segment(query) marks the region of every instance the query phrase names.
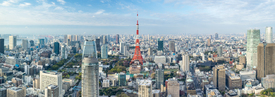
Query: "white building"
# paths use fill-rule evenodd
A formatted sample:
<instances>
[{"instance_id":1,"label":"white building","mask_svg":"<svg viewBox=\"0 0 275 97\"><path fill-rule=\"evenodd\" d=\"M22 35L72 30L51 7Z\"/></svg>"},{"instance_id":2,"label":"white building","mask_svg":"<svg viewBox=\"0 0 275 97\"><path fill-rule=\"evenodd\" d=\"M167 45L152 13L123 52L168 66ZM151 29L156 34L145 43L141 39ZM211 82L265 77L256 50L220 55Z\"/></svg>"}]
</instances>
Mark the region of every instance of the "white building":
<instances>
[{"instance_id":1,"label":"white building","mask_svg":"<svg viewBox=\"0 0 275 97\"><path fill-rule=\"evenodd\" d=\"M16 45L17 45L17 40L16 36L9 36L9 49L12 50L13 50Z\"/></svg>"},{"instance_id":2,"label":"white building","mask_svg":"<svg viewBox=\"0 0 275 97\"><path fill-rule=\"evenodd\" d=\"M152 97L152 81L150 80L141 80L139 81L138 90L138 97Z\"/></svg>"},{"instance_id":3,"label":"white building","mask_svg":"<svg viewBox=\"0 0 275 97\"><path fill-rule=\"evenodd\" d=\"M63 97L62 90L62 73L54 72L44 71L40 71L40 89L43 90L49 86L50 85L57 85L59 88L59 97Z\"/></svg>"},{"instance_id":4,"label":"white building","mask_svg":"<svg viewBox=\"0 0 275 97\"><path fill-rule=\"evenodd\" d=\"M182 55L182 61L179 61L180 66L182 71L185 72L189 71L190 69L190 64L189 57L186 53L185 55Z\"/></svg>"}]
</instances>

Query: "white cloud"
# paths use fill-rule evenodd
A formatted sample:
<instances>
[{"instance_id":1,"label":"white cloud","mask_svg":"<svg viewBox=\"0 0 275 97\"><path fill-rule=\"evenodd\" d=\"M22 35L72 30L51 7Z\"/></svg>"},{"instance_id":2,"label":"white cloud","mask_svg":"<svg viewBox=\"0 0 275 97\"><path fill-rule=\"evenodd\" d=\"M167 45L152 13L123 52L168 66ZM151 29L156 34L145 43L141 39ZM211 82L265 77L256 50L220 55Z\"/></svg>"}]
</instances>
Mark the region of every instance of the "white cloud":
<instances>
[{"instance_id":1,"label":"white cloud","mask_svg":"<svg viewBox=\"0 0 275 97\"><path fill-rule=\"evenodd\" d=\"M13 4L11 3L17 3L19 1L15 0L6 0L8 1L3 1L2 5L1 3L0 5L5 6L9 6Z\"/></svg>"},{"instance_id":2,"label":"white cloud","mask_svg":"<svg viewBox=\"0 0 275 97\"><path fill-rule=\"evenodd\" d=\"M99 10L94 14L98 15L101 14L106 10Z\"/></svg>"},{"instance_id":3,"label":"white cloud","mask_svg":"<svg viewBox=\"0 0 275 97\"><path fill-rule=\"evenodd\" d=\"M25 3L27 2L24 3L19 5L20 7L24 7L29 6L32 4L30 3Z\"/></svg>"},{"instance_id":4,"label":"white cloud","mask_svg":"<svg viewBox=\"0 0 275 97\"><path fill-rule=\"evenodd\" d=\"M54 2L50 2L54 5L56 4Z\"/></svg>"},{"instance_id":5,"label":"white cloud","mask_svg":"<svg viewBox=\"0 0 275 97\"><path fill-rule=\"evenodd\" d=\"M58 0L56 1L63 5L66 3L64 0Z\"/></svg>"},{"instance_id":6,"label":"white cloud","mask_svg":"<svg viewBox=\"0 0 275 97\"><path fill-rule=\"evenodd\" d=\"M65 8L59 7L57 7L53 10L63 10Z\"/></svg>"}]
</instances>

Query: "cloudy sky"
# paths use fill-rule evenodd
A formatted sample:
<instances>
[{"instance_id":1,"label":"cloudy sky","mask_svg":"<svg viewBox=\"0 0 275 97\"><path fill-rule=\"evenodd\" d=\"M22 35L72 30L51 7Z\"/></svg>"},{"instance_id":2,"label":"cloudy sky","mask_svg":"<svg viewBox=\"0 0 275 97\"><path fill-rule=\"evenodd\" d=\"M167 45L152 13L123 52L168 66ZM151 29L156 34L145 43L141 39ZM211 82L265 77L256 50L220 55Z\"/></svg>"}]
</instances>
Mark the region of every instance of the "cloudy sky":
<instances>
[{"instance_id":1,"label":"cloudy sky","mask_svg":"<svg viewBox=\"0 0 275 97\"><path fill-rule=\"evenodd\" d=\"M246 33L246 29L256 28L261 29L261 33L265 33L265 27L268 26L275 27L275 0L0 0L0 34L8 33L15 34L96 34L134 34L136 29L136 13L139 12L140 34L212 34L216 33L227 34L233 34Z\"/></svg>"}]
</instances>

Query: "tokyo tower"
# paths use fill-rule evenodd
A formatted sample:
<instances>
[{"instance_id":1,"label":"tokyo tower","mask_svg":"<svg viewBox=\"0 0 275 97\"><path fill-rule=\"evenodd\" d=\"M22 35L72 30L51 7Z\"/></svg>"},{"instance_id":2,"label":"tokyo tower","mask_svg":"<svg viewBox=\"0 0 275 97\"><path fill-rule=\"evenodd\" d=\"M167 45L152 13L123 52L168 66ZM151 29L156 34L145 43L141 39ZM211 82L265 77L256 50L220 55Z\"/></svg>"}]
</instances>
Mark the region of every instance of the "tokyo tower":
<instances>
[{"instance_id":1,"label":"tokyo tower","mask_svg":"<svg viewBox=\"0 0 275 97\"><path fill-rule=\"evenodd\" d=\"M137 25L136 23L137 29L136 34L137 34L136 38L136 42L135 51L134 55L130 63L131 64L135 61L139 61L139 63L143 65L144 59L143 59L140 51L140 47L139 43L140 45L139 40L139 30L138 17L138 13L137 15Z\"/></svg>"}]
</instances>

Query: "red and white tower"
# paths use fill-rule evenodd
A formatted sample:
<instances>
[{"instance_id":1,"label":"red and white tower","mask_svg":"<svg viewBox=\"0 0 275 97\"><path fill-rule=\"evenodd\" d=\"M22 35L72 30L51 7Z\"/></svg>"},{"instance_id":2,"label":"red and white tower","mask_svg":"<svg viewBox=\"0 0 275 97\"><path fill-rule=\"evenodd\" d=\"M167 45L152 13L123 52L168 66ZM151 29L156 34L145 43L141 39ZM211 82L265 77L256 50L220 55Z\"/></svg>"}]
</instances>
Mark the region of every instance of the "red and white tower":
<instances>
[{"instance_id":1,"label":"red and white tower","mask_svg":"<svg viewBox=\"0 0 275 97\"><path fill-rule=\"evenodd\" d=\"M139 63L143 65L144 59L142 57L140 50L139 36L139 30L138 17L138 13L137 16L137 25L136 23L137 28L136 35L137 33L136 38L136 43L135 52L133 57L130 63L131 64L135 61L139 61Z\"/></svg>"}]
</instances>

